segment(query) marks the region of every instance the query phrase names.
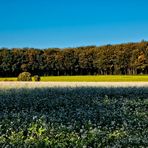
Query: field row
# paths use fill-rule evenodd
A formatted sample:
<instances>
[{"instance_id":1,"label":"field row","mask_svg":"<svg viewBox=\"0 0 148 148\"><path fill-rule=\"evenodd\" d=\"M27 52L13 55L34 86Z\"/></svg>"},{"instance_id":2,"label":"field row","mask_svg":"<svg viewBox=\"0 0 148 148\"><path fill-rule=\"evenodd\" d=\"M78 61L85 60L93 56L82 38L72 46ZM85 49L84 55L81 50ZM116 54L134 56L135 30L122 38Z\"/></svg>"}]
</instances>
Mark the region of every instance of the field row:
<instances>
[{"instance_id":1,"label":"field row","mask_svg":"<svg viewBox=\"0 0 148 148\"><path fill-rule=\"evenodd\" d=\"M62 81L79 82L135 82L140 81L144 82L148 81L148 75L133 75L135 76L131 75L100 75L96 76L47 76L41 77L41 81ZM0 78L0 81L17 81L17 78Z\"/></svg>"}]
</instances>

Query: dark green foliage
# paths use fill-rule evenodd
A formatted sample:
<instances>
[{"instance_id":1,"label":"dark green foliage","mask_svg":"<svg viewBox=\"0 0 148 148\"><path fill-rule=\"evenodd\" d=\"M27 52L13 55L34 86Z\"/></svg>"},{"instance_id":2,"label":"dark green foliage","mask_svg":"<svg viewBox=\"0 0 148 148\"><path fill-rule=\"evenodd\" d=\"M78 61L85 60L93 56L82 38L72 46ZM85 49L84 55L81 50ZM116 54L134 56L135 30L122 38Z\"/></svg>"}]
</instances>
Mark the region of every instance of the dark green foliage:
<instances>
[{"instance_id":1,"label":"dark green foliage","mask_svg":"<svg viewBox=\"0 0 148 148\"><path fill-rule=\"evenodd\" d=\"M36 49L32 48L25 48L21 49L15 48L10 50L5 48L0 49L0 76L6 77L11 76L18 76L19 73L23 71L29 71L33 75L37 74L41 76L48 75L97 75L125 74L129 75L138 74L148 74L148 42L144 41L139 43L132 43L116 45L109 45L97 47L95 46L90 46L74 48L66 48L61 50L57 48L52 48L41 50Z\"/></svg>"},{"instance_id":2,"label":"dark green foliage","mask_svg":"<svg viewBox=\"0 0 148 148\"><path fill-rule=\"evenodd\" d=\"M17 79L19 81L32 81L31 73L27 72L23 72L21 73L20 73Z\"/></svg>"},{"instance_id":3,"label":"dark green foliage","mask_svg":"<svg viewBox=\"0 0 148 148\"><path fill-rule=\"evenodd\" d=\"M86 87L82 88L41 88L29 89L25 88L19 89L12 89L0 90L0 147L57 147L61 148L74 147L78 148L91 147L147 147L148 143L148 114L147 110L148 102L148 88L101 88Z\"/></svg>"},{"instance_id":4,"label":"dark green foliage","mask_svg":"<svg viewBox=\"0 0 148 148\"><path fill-rule=\"evenodd\" d=\"M34 77L35 82L36 81L40 81L40 76L36 75Z\"/></svg>"}]
</instances>

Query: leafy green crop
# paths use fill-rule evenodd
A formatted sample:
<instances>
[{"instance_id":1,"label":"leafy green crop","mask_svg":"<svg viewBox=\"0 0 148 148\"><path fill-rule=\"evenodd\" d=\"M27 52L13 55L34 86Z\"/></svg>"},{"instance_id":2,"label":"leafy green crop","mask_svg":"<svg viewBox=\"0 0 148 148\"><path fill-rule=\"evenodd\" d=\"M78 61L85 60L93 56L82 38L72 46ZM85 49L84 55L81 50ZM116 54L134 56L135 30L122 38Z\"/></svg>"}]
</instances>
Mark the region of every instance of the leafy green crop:
<instances>
[{"instance_id":1,"label":"leafy green crop","mask_svg":"<svg viewBox=\"0 0 148 148\"><path fill-rule=\"evenodd\" d=\"M148 111L147 113L148 105L148 87L138 88L112 88L90 87L77 87L75 88L38 88L30 89L26 88L14 89L0 89L0 147L60 147L58 148L77 147L79 148L84 147L144 147L148 146Z\"/></svg>"}]
</instances>

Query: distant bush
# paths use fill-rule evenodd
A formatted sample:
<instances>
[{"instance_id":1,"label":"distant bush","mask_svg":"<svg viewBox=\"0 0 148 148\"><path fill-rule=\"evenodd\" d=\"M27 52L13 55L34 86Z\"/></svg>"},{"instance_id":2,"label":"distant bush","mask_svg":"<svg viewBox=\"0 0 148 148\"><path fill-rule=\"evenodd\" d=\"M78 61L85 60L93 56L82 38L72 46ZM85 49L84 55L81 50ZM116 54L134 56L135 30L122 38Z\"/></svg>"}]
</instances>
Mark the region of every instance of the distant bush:
<instances>
[{"instance_id":1,"label":"distant bush","mask_svg":"<svg viewBox=\"0 0 148 148\"><path fill-rule=\"evenodd\" d=\"M34 77L35 82L36 81L40 81L40 76L36 75Z\"/></svg>"},{"instance_id":2,"label":"distant bush","mask_svg":"<svg viewBox=\"0 0 148 148\"><path fill-rule=\"evenodd\" d=\"M17 79L19 81L32 81L31 74L32 73L27 72L24 72L20 73Z\"/></svg>"}]
</instances>

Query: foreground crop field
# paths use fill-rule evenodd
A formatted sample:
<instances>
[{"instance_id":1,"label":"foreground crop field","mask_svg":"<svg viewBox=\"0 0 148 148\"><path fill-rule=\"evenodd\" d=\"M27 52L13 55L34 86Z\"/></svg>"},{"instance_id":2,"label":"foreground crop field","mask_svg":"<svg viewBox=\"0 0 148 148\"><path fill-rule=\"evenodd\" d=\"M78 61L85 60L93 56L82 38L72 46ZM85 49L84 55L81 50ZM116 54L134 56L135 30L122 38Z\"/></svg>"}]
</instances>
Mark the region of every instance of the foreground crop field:
<instances>
[{"instance_id":1,"label":"foreground crop field","mask_svg":"<svg viewBox=\"0 0 148 148\"><path fill-rule=\"evenodd\" d=\"M61 81L66 82L137 82L142 81L140 82L145 82L147 81L148 83L148 75L99 75L97 76L47 76L41 77L41 81L50 81L57 82ZM0 81L17 81L17 78L13 78L9 77L11 78L0 78Z\"/></svg>"},{"instance_id":2,"label":"foreground crop field","mask_svg":"<svg viewBox=\"0 0 148 148\"><path fill-rule=\"evenodd\" d=\"M107 83L55 83L41 82L37 83L29 82L24 83L14 82L2 82L0 86L0 147L60 147L58 148L77 147L79 148L84 147L148 147L148 111L147 113L148 105L148 83L113 83L115 84Z\"/></svg>"}]
</instances>

